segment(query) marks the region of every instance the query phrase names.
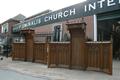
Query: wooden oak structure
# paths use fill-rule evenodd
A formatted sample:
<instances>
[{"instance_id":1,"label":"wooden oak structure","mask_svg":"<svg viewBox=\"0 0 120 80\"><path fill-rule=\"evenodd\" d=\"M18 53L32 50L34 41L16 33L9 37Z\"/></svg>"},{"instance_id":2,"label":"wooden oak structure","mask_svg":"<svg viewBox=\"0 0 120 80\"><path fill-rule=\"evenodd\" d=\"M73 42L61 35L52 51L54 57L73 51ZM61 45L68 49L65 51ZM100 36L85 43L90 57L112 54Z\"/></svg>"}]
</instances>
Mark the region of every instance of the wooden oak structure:
<instances>
[{"instance_id":1,"label":"wooden oak structure","mask_svg":"<svg viewBox=\"0 0 120 80\"><path fill-rule=\"evenodd\" d=\"M33 52L33 49L34 45L33 47L34 42L33 38L34 34L34 30L30 29L24 29L26 30L21 30L22 34L24 34L25 38L25 61L33 61L34 59L33 54L34 56Z\"/></svg>"},{"instance_id":2,"label":"wooden oak structure","mask_svg":"<svg viewBox=\"0 0 120 80\"><path fill-rule=\"evenodd\" d=\"M75 23L73 24L67 24L69 32L70 32L71 37L70 42L56 42L50 43L52 42L42 43L34 43L33 39L34 31L32 30L22 30L26 37L25 43L13 43L13 60L17 59L18 60L32 61L34 62L47 63L48 65L48 67L63 67L73 69L80 69L87 70L87 69L100 71L105 72L109 74L112 74L112 45L111 41L105 42L87 42L86 39L85 34L86 24L84 23Z\"/></svg>"},{"instance_id":3,"label":"wooden oak structure","mask_svg":"<svg viewBox=\"0 0 120 80\"><path fill-rule=\"evenodd\" d=\"M84 43L86 42L85 33L86 24L84 23L76 23L74 24L67 24L69 32L70 32L71 37L70 44L71 42L71 47L70 60L71 60L70 63L70 68L84 68L85 70L85 63L84 65L85 61L85 44Z\"/></svg>"}]
</instances>

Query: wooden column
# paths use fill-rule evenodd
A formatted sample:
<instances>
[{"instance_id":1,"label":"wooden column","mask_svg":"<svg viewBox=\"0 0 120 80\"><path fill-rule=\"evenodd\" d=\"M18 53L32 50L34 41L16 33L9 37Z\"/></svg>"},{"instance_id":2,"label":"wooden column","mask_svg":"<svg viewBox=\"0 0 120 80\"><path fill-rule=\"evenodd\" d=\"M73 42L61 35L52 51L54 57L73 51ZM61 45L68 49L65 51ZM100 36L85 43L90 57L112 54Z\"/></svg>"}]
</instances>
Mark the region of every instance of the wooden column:
<instances>
[{"instance_id":1,"label":"wooden column","mask_svg":"<svg viewBox=\"0 0 120 80\"><path fill-rule=\"evenodd\" d=\"M86 42L85 32L86 24L84 23L76 23L72 24L67 24L69 32L70 32L71 38L70 40L71 44L71 48L70 59L70 63L69 67L72 68L80 68L85 69L86 67L86 63L85 62L86 58L85 51L85 40Z\"/></svg>"},{"instance_id":2,"label":"wooden column","mask_svg":"<svg viewBox=\"0 0 120 80\"><path fill-rule=\"evenodd\" d=\"M34 61L34 56L33 51L34 45L33 47L34 43L34 39L33 38L34 34L34 30L28 29L24 30L22 30L22 32L25 36L25 43L26 47L25 51L26 49L25 56L25 61Z\"/></svg>"}]
</instances>

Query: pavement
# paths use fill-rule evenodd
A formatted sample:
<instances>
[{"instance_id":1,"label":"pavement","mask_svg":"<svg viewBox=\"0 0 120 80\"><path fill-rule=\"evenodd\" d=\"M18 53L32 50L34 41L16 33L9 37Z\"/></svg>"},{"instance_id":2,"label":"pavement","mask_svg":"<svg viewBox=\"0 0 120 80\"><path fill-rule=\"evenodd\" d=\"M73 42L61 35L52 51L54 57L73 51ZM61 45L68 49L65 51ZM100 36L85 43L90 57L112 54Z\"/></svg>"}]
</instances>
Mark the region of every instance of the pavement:
<instances>
[{"instance_id":1,"label":"pavement","mask_svg":"<svg viewBox=\"0 0 120 80\"><path fill-rule=\"evenodd\" d=\"M39 77L36 77L29 75L22 74L18 72L13 71L6 69L8 70L0 70L0 80L52 80L46 77L41 77L43 76Z\"/></svg>"},{"instance_id":2,"label":"pavement","mask_svg":"<svg viewBox=\"0 0 120 80\"><path fill-rule=\"evenodd\" d=\"M43 77L47 79L38 79L41 80L120 80L120 61L113 61L113 74L112 76L102 72L92 71L87 71L89 70L84 71L80 70L72 70L61 68L47 68L47 65L42 64L38 63L27 62L21 61L11 61L13 60L9 57L10 58L5 58L4 56L3 60L0 60L0 70L6 70L15 71L15 72L23 74L32 76L38 78L43 78Z\"/></svg>"}]
</instances>

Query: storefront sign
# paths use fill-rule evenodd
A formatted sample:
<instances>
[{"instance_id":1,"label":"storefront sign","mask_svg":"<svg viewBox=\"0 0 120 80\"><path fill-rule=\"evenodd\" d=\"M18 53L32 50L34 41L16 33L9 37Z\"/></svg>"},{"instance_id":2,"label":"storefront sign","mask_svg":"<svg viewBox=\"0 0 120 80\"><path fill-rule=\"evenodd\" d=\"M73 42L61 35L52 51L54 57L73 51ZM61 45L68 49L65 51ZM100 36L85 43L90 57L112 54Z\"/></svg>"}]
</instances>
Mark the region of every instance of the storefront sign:
<instances>
[{"instance_id":1,"label":"storefront sign","mask_svg":"<svg viewBox=\"0 0 120 80\"><path fill-rule=\"evenodd\" d=\"M16 25L14 26L13 31L15 32L26 27L27 27L27 28L40 26L50 24L57 22L64 21L66 20L78 18L86 16L90 16L90 15L102 13L111 11L118 10L120 9L120 0L90 0L83 2L69 7L61 9L57 11L52 12L39 17L35 18L32 19Z\"/></svg>"}]
</instances>

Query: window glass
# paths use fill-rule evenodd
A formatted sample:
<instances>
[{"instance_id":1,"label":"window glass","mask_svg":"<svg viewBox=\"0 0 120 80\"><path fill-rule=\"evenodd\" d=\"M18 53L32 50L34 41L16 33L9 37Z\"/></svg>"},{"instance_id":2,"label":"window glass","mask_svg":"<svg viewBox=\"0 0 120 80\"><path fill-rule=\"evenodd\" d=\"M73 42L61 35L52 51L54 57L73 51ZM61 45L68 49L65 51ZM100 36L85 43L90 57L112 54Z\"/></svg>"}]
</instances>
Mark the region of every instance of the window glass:
<instances>
[{"instance_id":1,"label":"window glass","mask_svg":"<svg viewBox=\"0 0 120 80\"><path fill-rule=\"evenodd\" d=\"M8 23L6 23L2 25L2 33L8 32Z\"/></svg>"},{"instance_id":2,"label":"window glass","mask_svg":"<svg viewBox=\"0 0 120 80\"><path fill-rule=\"evenodd\" d=\"M53 37L53 41L58 41L59 43L60 39L60 31L61 25L58 25L54 26L54 32Z\"/></svg>"}]
</instances>

